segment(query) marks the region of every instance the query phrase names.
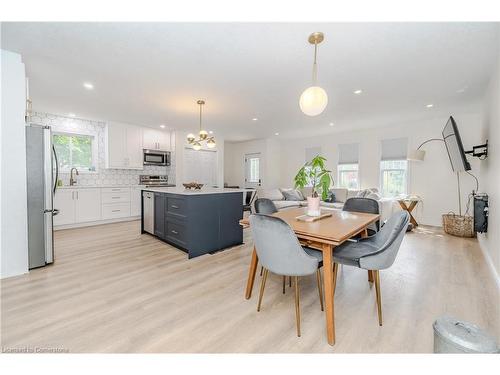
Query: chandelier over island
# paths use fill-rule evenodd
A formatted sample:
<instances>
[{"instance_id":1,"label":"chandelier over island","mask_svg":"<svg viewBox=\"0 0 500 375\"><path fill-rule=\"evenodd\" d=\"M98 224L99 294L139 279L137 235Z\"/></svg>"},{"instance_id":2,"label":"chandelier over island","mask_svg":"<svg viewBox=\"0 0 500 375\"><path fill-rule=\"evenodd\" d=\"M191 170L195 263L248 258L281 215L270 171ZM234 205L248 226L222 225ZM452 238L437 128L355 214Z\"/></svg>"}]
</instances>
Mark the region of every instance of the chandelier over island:
<instances>
[{"instance_id":1,"label":"chandelier over island","mask_svg":"<svg viewBox=\"0 0 500 375\"><path fill-rule=\"evenodd\" d=\"M317 47L324 39L324 34L321 32L316 32L311 34L308 39L309 43L314 44L314 59L312 77L312 86L305 90L300 97L299 104L303 113L309 116L316 116L322 113L328 104L328 97L325 90L317 85Z\"/></svg>"},{"instance_id":2,"label":"chandelier over island","mask_svg":"<svg viewBox=\"0 0 500 375\"><path fill-rule=\"evenodd\" d=\"M205 103L205 100L198 100L197 103L200 107L199 112L199 129L198 138L196 138L194 134L191 133L187 135L187 140L190 145L192 145L193 149L197 151L202 148L202 142L206 142L206 146L209 148L214 148L216 145L215 139L213 136L209 137L208 132L202 129L202 108Z\"/></svg>"}]
</instances>

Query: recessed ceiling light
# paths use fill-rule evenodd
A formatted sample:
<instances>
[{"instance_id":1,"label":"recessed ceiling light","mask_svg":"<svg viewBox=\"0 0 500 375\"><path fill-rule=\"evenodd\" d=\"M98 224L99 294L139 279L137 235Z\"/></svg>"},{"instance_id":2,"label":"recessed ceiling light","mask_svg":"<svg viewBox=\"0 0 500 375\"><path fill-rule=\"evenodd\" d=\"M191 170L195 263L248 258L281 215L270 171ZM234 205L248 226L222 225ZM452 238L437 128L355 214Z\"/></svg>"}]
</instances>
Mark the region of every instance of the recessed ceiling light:
<instances>
[{"instance_id":1,"label":"recessed ceiling light","mask_svg":"<svg viewBox=\"0 0 500 375\"><path fill-rule=\"evenodd\" d=\"M166 127L164 126L166 125L162 124L161 123L160 128L164 129Z\"/></svg>"},{"instance_id":2,"label":"recessed ceiling light","mask_svg":"<svg viewBox=\"0 0 500 375\"><path fill-rule=\"evenodd\" d=\"M74 117L77 116L73 113L68 113L68 116L70 117Z\"/></svg>"},{"instance_id":3,"label":"recessed ceiling light","mask_svg":"<svg viewBox=\"0 0 500 375\"><path fill-rule=\"evenodd\" d=\"M428 104L427 103L426 108L431 108L435 105L431 104Z\"/></svg>"},{"instance_id":4,"label":"recessed ceiling light","mask_svg":"<svg viewBox=\"0 0 500 375\"><path fill-rule=\"evenodd\" d=\"M276 131L275 136L278 136L280 134L277 132Z\"/></svg>"},{"instance_id":5,"label":"recessed ceiling light","mask_svg":"<svg viewBox=\"0 0 500 375\"><path fill-rule=\"evenodd\" d=\"M93 84L88 82L84 82L83 84L84 88L86 88L88 90L92 90L94 88Z\"/></svg>"},{"instance_id":6,"label":"recessed ceiling light","mask_svg":"<svg viewBox=\"0 0 500 375\"><path fill-rule=\"evenodd\" d=\"M209 134L213 134L213 131L211 130L210 129Z\"/></svg>"},{"instance_id":7,"label":"recessed ceiling light","mask_svg":"<svg viewBox=\"0 0 500 375\"><path fill-rule=\"evenodd\" d=\"M258 121L258 118L252 118L252 121Z\"/></svg>"},{"instance_id":8,"label":"recessed ceiling light","mask_svg":"<svg viewBox=\"0 0 500 375\"><path fill-rule=\"evenodd\" d=\"M356 90L353 92L353 93L358 95L362 93L362 90L360 89Z\"/></svg>"},{"instance_id":9,"label":"recessed ceiling light","mask_svg":"<svg viewBox=\"0 0 500 375\"><path fill-rule=\"evenodd\" d=\"M334 125L334 123L332 122L328 124L330 125L329 126L333 127Z\"/></svg>"}]
</instances>

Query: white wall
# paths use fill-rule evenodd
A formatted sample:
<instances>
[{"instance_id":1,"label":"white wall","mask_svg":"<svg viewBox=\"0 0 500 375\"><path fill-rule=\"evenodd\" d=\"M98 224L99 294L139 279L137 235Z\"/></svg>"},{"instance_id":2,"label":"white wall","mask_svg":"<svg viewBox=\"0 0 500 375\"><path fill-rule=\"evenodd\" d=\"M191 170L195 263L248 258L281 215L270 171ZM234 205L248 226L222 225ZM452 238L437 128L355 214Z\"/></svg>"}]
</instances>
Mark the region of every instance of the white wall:
<instances>
[{"instance_id":1,"label":"white wall","mask_svg":"<svg viewBox=\"0 0 500 375\"><path fill-rule=\"evenodd\" d=\"M262 139L244 142L225 142L225 149L224 172L225 179L224 181L230 185L236 185L241 187L245 187L245 155L252 153L261 153L261 176L263 188L275 188L280 186L281 176L281 144L278 139L272 139Z\"/></svg>"},{"instance_id":2,"label":"white wall","mask_svg":"<svg viewBox=\"0 0 500 375\"><path fill-rule=\"evenodd\" d=\"M488 233L477 235L482 249L496 274L497 283L500 285L500 208L500 58L496 66L496 70L490 82L485 101L485 105L483 111L483 130L482 139L488 139L489 145L488 158L481 162L480 171L480 175L481 191L489 194L489 214Z\"/></svg>"},{"instance_id":3,"label":"white wall","mask_svg":"<svg viewBox=\"0 0 500 375\"><path fill-rule=\"evenodd\" d=\"M186 139L188 132L176 131L175 134L175 181L178 186L182 186L182 183L191 182L185 180L184 167L184 154L186 147L190 147L187 143ZM217 153L217 183L219 187L222 187L224 182L224 166L225 144L224 139L215 135L216 145L215 149ZM205 143L201 147L206 148Z\"/></svg>"},{"instance_id":4,"label":"white wall","mask_svg":"<svg viewBox=\"0 0 500 375\"><path fill-rule=\"evenodd\" d=\"M1 181L0 205L1 215L1 244L0 259L1 263L0 274L1 278L27 273L28 269L27 211L26 164L26 146L24 117L25 111L25 68L20 55L3 50L1 50Z\"/></svg>"}]
</instances>

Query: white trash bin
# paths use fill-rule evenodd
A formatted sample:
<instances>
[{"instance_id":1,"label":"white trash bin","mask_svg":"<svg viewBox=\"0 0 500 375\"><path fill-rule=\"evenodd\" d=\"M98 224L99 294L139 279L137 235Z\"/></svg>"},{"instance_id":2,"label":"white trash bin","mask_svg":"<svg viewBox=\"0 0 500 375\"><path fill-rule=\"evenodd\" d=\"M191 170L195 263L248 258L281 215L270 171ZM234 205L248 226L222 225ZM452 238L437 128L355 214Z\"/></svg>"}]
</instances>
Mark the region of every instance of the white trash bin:
<instances>
[{"instance_id":1,"label":"white trash bin","mask_svg":"<svg viewBox=\"0 0 500 375\"><path fill-rule=\"evenodd\" d=\"M473 324L461 321L448 316L444 316L437 319L433 324L434 334L434 353L498 353L498 348L495 338L485 332Z\"/></svg>"}]
</instances>

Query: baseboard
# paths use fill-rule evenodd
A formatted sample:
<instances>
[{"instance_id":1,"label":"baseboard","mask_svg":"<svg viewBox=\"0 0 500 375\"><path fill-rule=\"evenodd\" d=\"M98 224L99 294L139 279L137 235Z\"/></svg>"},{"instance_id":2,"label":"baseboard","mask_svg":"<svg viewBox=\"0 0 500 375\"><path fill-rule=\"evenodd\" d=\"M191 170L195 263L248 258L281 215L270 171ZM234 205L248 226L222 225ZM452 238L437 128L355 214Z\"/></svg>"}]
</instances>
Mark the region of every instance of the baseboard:
<instances>
[{"instance_id":1,"label":"baseboard","mask_svg":"<svg viewBox=\"0 0 500 375\"><path fill-rule=\"evenodd\" d=\"M138 220L142 217L138 216L134 216L130 217L127 217L114 219L102 220L97 221L80 223L70 224L64 225L54 226L54 231L68 229L72 229L84 227L95 226L104 224L108 224L121 222Z\"/></svg>"},{"instance_id":2,"label":"baseboard","mask_svg":"<svg viewBox=\"0 0 500 375\"><path fill-rule=\"evenodd\" d=\"M489 269L494 280L496 284L498 290L500 290L500 276L497 272L496 268L491 258L487 249L483 246L482 247L482 242L478 240L481 251Z\"/></svg>"}]
</instances>

